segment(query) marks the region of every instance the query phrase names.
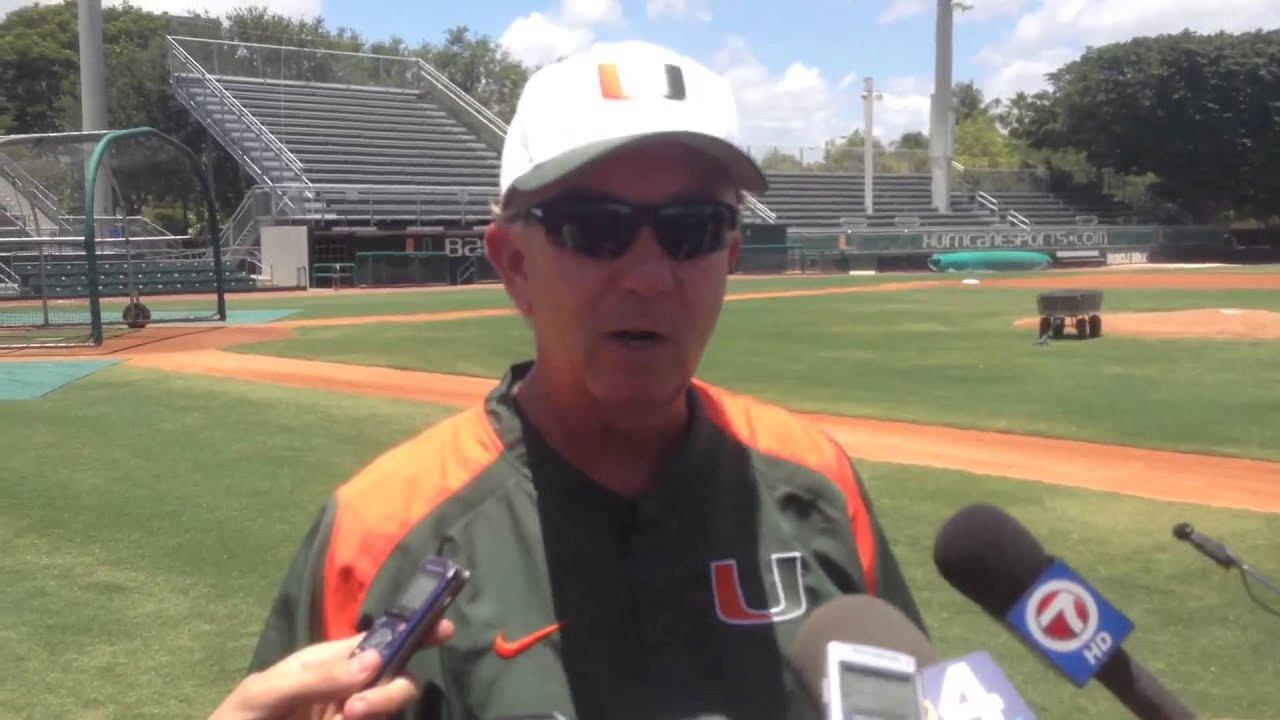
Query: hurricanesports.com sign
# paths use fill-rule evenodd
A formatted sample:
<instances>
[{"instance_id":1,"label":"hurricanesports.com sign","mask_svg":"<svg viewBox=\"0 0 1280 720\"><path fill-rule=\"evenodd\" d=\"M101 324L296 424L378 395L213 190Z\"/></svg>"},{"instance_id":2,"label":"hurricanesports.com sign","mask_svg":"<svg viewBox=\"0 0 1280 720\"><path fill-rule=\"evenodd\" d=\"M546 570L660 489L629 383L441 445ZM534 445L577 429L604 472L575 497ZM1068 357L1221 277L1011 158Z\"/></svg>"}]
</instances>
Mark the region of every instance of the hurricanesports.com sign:
<instances>
[{"instance_id":1,"label":"hurricanesports.com sign","mask_svg":"<svg viewBox=\"0 0 1280 720\"><path fill-rule=\"evenodd\" d=\"M1134 624L1061 560L1055 560L1043 573L1006 616L1005 620L1023 640L1045 657L1074 684L1082 688L1120 646L1133 630Z\"/></svg>"},{"instance_id":2,"label":"hurricanesports.com sign","mask_svg":"<svg viewBox=\"0 0 1280 720\"><path fill-rule=\"evenodd\" d=\"M1014 249L1091 248L1108 246L1108 234L1106 230L990 230L957 230L923 233L923 250Z\"/></svg>"},{"instance_id":3,"label":"hurricanesports.com sign","mask_svg":"<svg viewBox=\"0 0 1280 720\"><path fill-rule=\"evenodd\" d=\"M852 253L928 253L979 250L1017 250L1040 251L1092 249L1142 249L1156 245L1159 240L1157 229L1141 227L1051 227L1026 229L1013 227L975 227L977 228L919 229L903 232L859 232L846 234L844 249Z\"/></svg>"}]
</instances>

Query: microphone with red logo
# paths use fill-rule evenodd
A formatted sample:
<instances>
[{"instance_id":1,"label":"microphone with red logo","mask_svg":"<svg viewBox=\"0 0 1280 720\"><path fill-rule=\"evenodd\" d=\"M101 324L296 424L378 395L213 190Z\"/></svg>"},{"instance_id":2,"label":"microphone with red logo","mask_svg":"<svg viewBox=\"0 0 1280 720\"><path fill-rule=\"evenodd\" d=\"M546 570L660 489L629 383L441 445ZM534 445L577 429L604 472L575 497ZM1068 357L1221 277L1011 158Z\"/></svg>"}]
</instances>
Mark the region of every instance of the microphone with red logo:
<instances>
[{"instance_id":1,"label":"microphone with red logo","mask_svg":"<svg viewBox=\"0 0 1280 720\"><path fill-rule=\"evenodd\" d=\"M1194 720L1195 715L1120 646L1133 629L1133 624L1061 560L1048 555L1033 535L1015 519L999 509L985 504L974 504L958 512L939 530L934 549L935 566L950 584L1005 626L1080 688L1096 677L1133 715L1144 720Z\"/></svg>"}]
</instances>

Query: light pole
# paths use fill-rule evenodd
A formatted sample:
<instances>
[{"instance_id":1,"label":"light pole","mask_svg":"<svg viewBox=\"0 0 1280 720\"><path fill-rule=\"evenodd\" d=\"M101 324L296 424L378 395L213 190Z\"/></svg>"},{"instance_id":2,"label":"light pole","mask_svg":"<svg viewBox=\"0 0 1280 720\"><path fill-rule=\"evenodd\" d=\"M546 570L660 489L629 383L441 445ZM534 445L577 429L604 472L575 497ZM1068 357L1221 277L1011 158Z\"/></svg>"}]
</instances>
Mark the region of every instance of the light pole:
<instances>
[{"instance_id":1,"label":"light pole","mask_svg":"<svg viewBox=\"0 0 1280 720\"><path fill-rule=\"evenodd\" d=\"M931 98L931 114L929 140L932 182L932 199L934 208L939 212L950 212L950 165L952 160L953 148L951 127L952 107L953 11L958 9L962 12L972 9L973 5L957 0L937 0L937 9L935 52L935 88Z\"/></svg>"},{"instance_id":2,"label":"light pole","mask_svg":"<svg viewBox=\"0 0 1280 720\"><path fill-rule=\"evenodd\" d=\"M108 131L108 112L103 41L103 16L101 0L78 0L79 62L81 94L82 131ZM95 185L95 198L94 209L95 217L101 221L111 214L113 206L109 170L105 163ZM97 142L85 142L85 170L87 173L91 153ZM95 228L96 233L106 225Z\"/></svg>"},{"instance_id":3,"label":"light pole","mask_svg":"<svg viewBox=\"0 0 1280 720\"><path fill-rule=\"evenodd\" d=\"M882 95L874 91L874 82L872 77L865 77L864 82L864 92L860 95L864 101L864 214L869 216L873 211L873 176L874 172L873 115L874 102L883 99Z\"/></svg>"}]
</instances>

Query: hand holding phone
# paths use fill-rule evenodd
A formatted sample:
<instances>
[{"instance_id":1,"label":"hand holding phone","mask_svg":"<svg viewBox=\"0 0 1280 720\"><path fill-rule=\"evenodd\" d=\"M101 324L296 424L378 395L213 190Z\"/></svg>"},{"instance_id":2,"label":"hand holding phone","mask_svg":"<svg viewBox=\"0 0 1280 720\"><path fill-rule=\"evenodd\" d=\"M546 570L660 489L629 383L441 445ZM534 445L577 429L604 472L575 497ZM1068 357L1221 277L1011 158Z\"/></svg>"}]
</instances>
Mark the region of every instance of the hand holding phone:
<instances>
[{"instance_id":1,"label":"hand holding phone","mask_svg":"<svg viewBox=\"0 0 1280 720\"><path fill-rule=\"evenodd\" d=\"M381 658L381 669L369 684L370 687L400 674L410 658L419 648L424 637L439 623L448 607L469 579L470 572L442 556L432 556L423 561L388 610L375 621L351 655L355 656L370 649L376 650Z\"/></svg>"}]
</instances>

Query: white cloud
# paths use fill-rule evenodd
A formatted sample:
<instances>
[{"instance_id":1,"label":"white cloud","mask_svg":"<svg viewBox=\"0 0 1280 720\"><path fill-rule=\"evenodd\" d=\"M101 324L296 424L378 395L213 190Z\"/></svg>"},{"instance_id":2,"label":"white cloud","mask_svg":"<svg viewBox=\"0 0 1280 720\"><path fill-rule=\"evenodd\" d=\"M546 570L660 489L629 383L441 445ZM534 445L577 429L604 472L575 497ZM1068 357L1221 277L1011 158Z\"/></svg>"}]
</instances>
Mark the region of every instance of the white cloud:
<instances>
[{"instance_id":1,"label":"white cloud","mask_svg":"<svg viewBox=\"0 0 1280 720\"><path fill-rule=\"evenodd\" d=\"M1048 86L1043 75L1080 56L1085 47L1125 41L1135 37L1179 32L1185 29L1206 33L1219 31L1238 32L1280 26L1280 13L1274 0L1162 0L1158 3L1129 0L1037 0L1034 7L1019 17L1010 36L980 52L976 60L993 68L982 86L987 97L1008 97L1018 90L1032 92ZM988 2L1005 3L1013 0L973 0L975 6Z\"/></svg>"},{"instance_id":2,"label":"white cloud","mask_svg":"<svg viewBox=\"0 0 1280 720\"><path fill-rule=\"evenodd\" d=\"M896 77L888 80L884 90L876 90L884 96L874 106L874 135L886 144L898 140L905 132L918 131L928 134L931 86L930 81L916 77Z\"/></svg>"},{"instance_id":3,"label":"white cloud","mask_svg":"<svg viewBox=\"0 0 1280 720\"><path fill-rule=\"evenodd\" d=\"M963 12L958 9L954 12L954 20L957 25L964 23L985 21L997 18L1017 15L1024 7L1026 0L965 0L974 7Z\"/></svg>"},{"instance_id":4,"label":"white cloud","mask_svg":"<svg viewBox=\"0 0 1280 720\"><path fill-rule=\"evenodd\" d=\"M713 59L712 67L726 77L733 87L738 106L743 143L752 148L753 153L769 146L783 147L794 153L797 148L809 148L805 151L817 153L824 140L848 130L846 113L845 122L841 122L838 96L818 69L798 62L793 62L778 75L774 75L754 54L746 40L738 36L730 36Z\"/></svg>"},{"instance_id":5,"label":"white cloud","mask_svg":"<svg viewBox=\"0 0 1280 720\"><path fill-rule=\"evenodd\" d=\"M187 15L193 12L200 12L221 17L238 8L247 6L264 7L269 11L292 17L311 17L322 14L324 0L133 0L129 3L135 8L158 13L162 12L174 15ZM54 4L59 0L0 0L0 16L19 8L34 4ZM117 6L123 4L123 0L103 0L103 6Z\"/></svg>"},{"instance_id":6,"label":"white cloud","mask_svg":"<svg viewBox=\"0 0 1280 720\"><path fill-rule=\"evenodd\" d=\"M863 126L862 84L858 73L851 72L834 82L815 67L794 61L780 72L773 72L756 57L745 40L730 35L710 65L730 81L738 103L743 143L749 146L754 154L761 155L772 146L793 154L803 153L806 160L820 158L825 141L843 136ZM923 81L912 78L895 78L888 83L875 107L875 134L886 142L897 139L904 131L928 129L928 92Z\"/></svg>"},{"instance_id":7,"label":"white cloud","mask_svg":"<svg viewBox=\"0 0 1280 720\"><path fill-rule=\"evenodd\" d=\"M679 20L688 18L703 22L708 22L713 18L709 0L647 0L646 7L646 12L649 18L654 20L665 19Z\"/></svg>"},{"instance_id":8,"label":"white cloud","mask_svg":"<svg viewBox=\"0 0 1280 720\"><path fill-rule=\"evenodd\" d=\"M591 46L595 38L594 28L603 25L623 25L622 7L619 0L561 0L558 13L554 15L533 12L512 21L497 40L514 57L528 65L539 66L556 60L561 57L587 49Z\"/></svg>"},{"instance_id":9,"label":"white cloud","mask_svg":"<svg viewBox=\"0 0 1280 720\"><path fill-rule=\"evenodd\" d=\"M529 65L538 66L551 62L563 56L585 49L590 46L595 34L589 29L573 27L561 23L537 11L513 21L499 38L499 42L512 56Z\"/></svg>"},{"instance_id":10,"label":"white cloud","mask_svg":"<svg viewBox=\"0 0 1280 720\"><path fill-rule=\"evenodd\" d=\"M917 15L922 14L928 7L926 0L891 0L889 6L885 8L877 18L878 23L885 24Z\"/></svg>"},{"instance_id":11,"label":"white cloud","mask_svg":"<svg viewBox=\"0 0 1280 720\"><path fill-rule=\"evenodd\" d=\"M588 27L600 25L614 25L622 23L622 8L619 0L561 0L560 9L560 18L562 22L574 27Z\"/></svg>"}]
</instances>

